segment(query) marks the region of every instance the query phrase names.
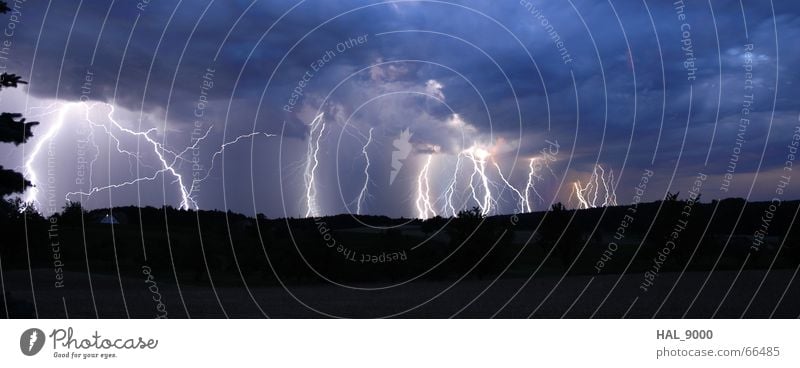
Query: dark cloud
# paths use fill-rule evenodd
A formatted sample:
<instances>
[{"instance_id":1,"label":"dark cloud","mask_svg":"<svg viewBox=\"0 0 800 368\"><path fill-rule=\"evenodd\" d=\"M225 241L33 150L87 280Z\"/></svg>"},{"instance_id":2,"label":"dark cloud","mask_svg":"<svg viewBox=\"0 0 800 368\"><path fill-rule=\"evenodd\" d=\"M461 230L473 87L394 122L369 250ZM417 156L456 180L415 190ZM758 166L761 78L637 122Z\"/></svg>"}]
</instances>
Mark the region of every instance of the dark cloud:
<instances>
[{"instance_id":1,"label":"dark cloud","mask_svg":"<svg viewBox=\"0 0 800 368\"><path fill-rule=\"evenodd\" d=\"M283 150L277 148L281 137L233 148L218 165L226 168L211 178L201 196L208 207L231 207L251 212L252 198L239 193L258 192L257 211L283 216L279 186L283 179L288 216L303 212L303 162L309 137L309 122L320 112L326 113L328 132L323 138L325 204L330 212L343 212L362 183L362 149L368 129L375 128L375 190L394 193L374 200L372 211L408 215L420 158L410 159L402 182L387 187L393 140L404 128L412 129L416 155L456 153L474 143L495 146L518 185L525 178L526 159L540 152L548 140L560 142L557 174L575 178L590 171L596 162L623 172L620 187L637 180L641 169L654 167L665 190L674 170L679 178L692 178L699 170L720 176L726 169L737 135L745 94L754 94L739 174L780 167L785 138L797 124L798 52L793 46L800 33L800 4L788 1L769 2L740 5L739 1L687 2L685 13L690 32L695 79L688 81L681 21L672 2L627 2L592 0L564 2L520 1L440 1L362 2L314 0L300 3L292 1L153 1L141 12L134 2L82 2L23 2L23 20L14 37L9 67L32 81L28 91L34 99L79 100L88 70L92 77L90 99L112 103L133 113L128 124L135 128L138 112L176 147L186 146L198 117L194 115L207 72L214 71L202 126L212 126L212 146L253 131L283 132ZM753 89L745 89L744 51L753 44ZM771 183L761 183L753 196L765 199ZM565 201L570 189L552 194ZM174 194L164 194L164 201L175 202ZM765 146L767 159L758 167Z\"/></svg>"}]
</instances>

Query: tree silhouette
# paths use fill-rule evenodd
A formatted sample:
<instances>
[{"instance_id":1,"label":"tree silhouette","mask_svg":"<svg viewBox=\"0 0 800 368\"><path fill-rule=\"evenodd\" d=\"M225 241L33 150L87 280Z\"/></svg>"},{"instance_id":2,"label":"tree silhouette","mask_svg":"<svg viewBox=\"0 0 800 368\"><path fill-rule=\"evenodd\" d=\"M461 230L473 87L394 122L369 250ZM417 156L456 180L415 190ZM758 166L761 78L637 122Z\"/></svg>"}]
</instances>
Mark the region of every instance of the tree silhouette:
<instances>
[{"instance_id":1,"label":"tree silhouette","mask_svg":"<svg viewBox=\"0 0 800 368\"><path fill-rule=\"evenodd\" d=\"M27 123L22 114L4 112L0 114L0 142L7 143L13 143L17 145L24 143L32 136L32 128L38 124L38 122L33 122ZM6 169L0 166L0 198L16 193L22 193L27 188L32 186L32 183L24 178L22 174L15 171ZM15 87L19 84L26 84L17 76L4 73L0 77L0 90L4 87Z\"/></svg>"},{"instance_id":2,"label":"tree silhouette","mask_svg":"<svg viewBox=\"0 0 800 368\"><path fill-rule=\"evenodd\" d=\"M572 259L573 251L580 241L579 236L583 231L577 229L575 223L570 225L570 213L562 203L559 202L552 205L550 210L544 219L540 230L541 238L540 244L545 251L553 251L554 258L560 259L563 266L567 266Z\"/></svg>"},{"instance_id":3,"label":"tree silhouette","mask_svg":"<svg viewBox=\"0 0 800 368\"><path fill-rule=\"evenodd\" d=\"M26 188L33 186L31 182L25 179L23 175L12 170L8 170L0 166L0 197L4 197L11 194L23 192Z\"/></svg>"},{"instance_id":4,"label":"tree silhouette","mask_svg":"<svg viewBox=\"0 0 800 368\"><path fill-rule=\"evenodd\" d=\"M88 213L82 206L81 202L76 202L68 201L62 209L62 211L59 216L60 217L60 221L64 221L66 223L79 223L84 216Z\"/></svg>"},{"instance_id":5,"label":"tree silhouette","mask_svg":"<svg viewBox=\"0 0 800 368\"><path fill-rule=\"evenodd\" d=\"M24 143L33 136L32 129L39 122L26 122L21 113L14 113L4 112L0 114L0 142L5 143L13 143L17 145ZM0 166L0 199L12 194L24 192L26 188L31 187L32 183L24 178L22 174L15 171L6 169ZM0 91L4 88L15 88L22 84L27 84L21 77L14 74L3 73L0 76ZM10 9L5 1L0 1L0 13L7 13Z\"/></svg>"},{"instance_id":6,"label":"tree silhouette","mask_svg":"<svg viewBox=\"0 0 800 368\"><path fill-rule=\"evenodd\" d=\"M32 128L40 123L34 122L26 123L26 118L21 118L23 114L17 113L12 113L4 112L0 114L0 142L7 143L13 143L17 145L24 143L31 137L33 137Z\"/></svg>"},{"instance_id":7,"label":"tree silhouette","mask_svg":"<svg viewBox=\"0 0 800 368\"><path fill-rule=\"evenodd\" d=\"M667 193L664 200L670 202L674 202L678 200L678 196L680 192L673 193L669 192L668 192Z\"/></svg>"},{"instance_id":8,"label":"tree silhouette","mask_svg":"<svg viewBox=\"0 0 800 368\"><path fill-rule=\"evenodd\" d=\"M5 88L10 87L14 87L14 88L18 87L18 84L27 84L27 82L21 80L21 76L18 76L14 74L3 73L0 77L0 88L5 87Z\"/></svg>"}]
</instances>

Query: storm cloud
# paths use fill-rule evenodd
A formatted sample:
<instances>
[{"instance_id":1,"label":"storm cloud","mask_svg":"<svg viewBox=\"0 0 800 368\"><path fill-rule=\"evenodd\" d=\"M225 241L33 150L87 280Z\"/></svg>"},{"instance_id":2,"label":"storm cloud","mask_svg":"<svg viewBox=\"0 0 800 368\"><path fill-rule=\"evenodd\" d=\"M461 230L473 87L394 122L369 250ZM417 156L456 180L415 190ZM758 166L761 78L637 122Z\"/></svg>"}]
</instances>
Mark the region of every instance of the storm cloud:
<instances>
[{"instance_id":1,"label":"storm cloud","mask_svg":"<svg viewBox=\"0 0 800 368\"><path fill-rule=\"evenodd\" d=\"M259 1L41 2L15 1L17 16L4 65L30 82L26 88L2 94L2 111L23 112L41 122L24 150L2 147L5 167L37 167L40 190L49 164L47 148L31 159L33 148L56 123L61 103L84 101L114 105L113 120L126 129L145 131L165 149L179 152L209 134L173 167L182 178L209 175L194 194L198 207L278 216L303 216L308 206L309 147L316 149L315 201L323 214L351 212L366 181L368 192L364 207L369 214L414 217L421 171L428 157L433 157L429 180L437 211L454 175L463 184L471 175L457 170L459 154L476 145L492 155L486 166L493 178L497 213L512 213L517 208L514 193L500 183L499 171L516 189L526 185L530 160L557 145L557 154L547 160L550 170L537 185L542 197L534 207L541 210L558 201L575 206L572 181L587 181L596 164L615 171L618 202L629 203L644 169L656 173L644 199L659 200L668 192L687 192L698 171L709 176L703 200L735 196L770 200L798 122L798 50L794 45L800 34L800 4L790 1L771 2L541 1ZM49 138L56 167L59 206L68 192L85 191L153 175L157 179L74 197L93 207L130 204L179 206L182 197L172 173L159 174L158 155L143 137L124 133L110 121L108 108L98 104L89 114L77 107L64 114L65 127ZM408 129L411 148L393 183L389 181L396 140ZM312 121L323 113L325 132L315 138ZM474 205L460 187L459 207ZM91 160L92 180L79 180ZM99 134L108 130L120 137L119 141ZM224 147L239 136L260 133Z\"/></svg>"}]
</instances>

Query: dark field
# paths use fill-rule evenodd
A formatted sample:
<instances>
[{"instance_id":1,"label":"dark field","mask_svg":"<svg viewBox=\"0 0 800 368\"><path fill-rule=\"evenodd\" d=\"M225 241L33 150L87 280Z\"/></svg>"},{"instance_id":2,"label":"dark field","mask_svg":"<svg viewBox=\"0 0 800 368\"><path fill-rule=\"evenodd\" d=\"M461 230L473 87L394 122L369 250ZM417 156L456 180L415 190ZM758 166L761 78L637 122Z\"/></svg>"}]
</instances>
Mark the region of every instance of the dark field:
<instances>
[{"instance_id":1,"label":"dark field","mask_svg":"<svg viewBox=\"0 0 800 368\"><path fill-rule=\"evenodd\" d=\"M800 291L795 280L800 258L796 229L791 226L799 202L784 202L773 215L766 236L757 234L769 204L734 199L704 204L696 202L686 222L679 222L687 202L678 200L576 211L555 208L547 212L485 218L475 211L465 211L453 219L436 218L424 221L348 215L311 219L270 219L223 212L128 207L86 212L75 204L47 220L33 213L11 214L3 220L13 237L4 241L2 251L3 283L9 317L194 318L241 317L499 317L504 318L549 317L647 318L654 317L797 317L800 312ZM115 224L102 220L113 215Z\"/></svg>"}]
</instances>

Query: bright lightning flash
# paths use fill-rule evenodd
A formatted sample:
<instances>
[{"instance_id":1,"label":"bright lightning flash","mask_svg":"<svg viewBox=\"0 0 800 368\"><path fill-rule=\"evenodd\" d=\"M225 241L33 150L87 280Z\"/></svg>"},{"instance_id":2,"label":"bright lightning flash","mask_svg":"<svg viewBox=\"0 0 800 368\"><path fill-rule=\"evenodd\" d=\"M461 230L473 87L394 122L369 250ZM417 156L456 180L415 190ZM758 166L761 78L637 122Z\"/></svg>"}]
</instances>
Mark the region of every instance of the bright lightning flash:
<instances>
[{"instance_id":1,"label":"bright lightning flash","mask_svg":"<svg viewBox=\"0 0 800 368\"><path fill-rule=\"evenodd\" d=\"M528 198L524 195L517 189L507 180L503 174L501 169L497 162L493 160L493 163L496 168L501 179L507 187L511 189L519 198L518 213L526 212L530 212L530 206L528 200Z\"/></svg>"},{"instance_id":2,"label":"bright lightning flash","mask_svg":"<svg viewBox=\"0 0 800 368\"><path fill-rule=\"evenodd\" d=\"M305 217L315 217L319 215L319 210L317 206L317 195L316 180L315 176L319 163L318 155L320 146L320 141L325 129L324 114L320 114L311 122L309 136L304 179L306 190L306 201L307 209Z\"/></svg>"},{"instance_id":3,"label":"bright lightning flash","mask_svg":"<svg viewBox=\"0 0 800 368\"><path fill-rule=\"evenodd\" d=\"M368 153L368 147L372 141L373 128L370 128L368 135L368 138L365 144L362 148L362 154L365 160L364 175L365 179L361 190L357 199L357 214L362 214L362 207L366 197L369 197L368 188L371 181L369 175L370 161Z\"/></svg>"},{"instance_id":4,"label":"bright lightning flash","mask_svg":"<svg viewBox=\"0 0 800 368\"><path fill-rule=\"evenodd\" d=\"M616 185L614 179L613 170L609 170L608 175L601 165L595 165L592 174L584 187L579 180L573 183L574 188L574 192L578 201L578 209L584 209L595 208L600 206L604 207L617 205L615 189ZM600 204L597 203L601 196L601 189L602 187L603 202Z\"/></svg>"},{"instance_id":5,"label":"bright lightning flash","mask_svg":"<svg viewBox=\"0 0 800 368\"><path fill-rule=\"evenodd\" d=\"M54 121L49 124L49 129L38 140L25 163L25 174L28 179L35 184L40 184L40 180L34 165L44 146L53 142L64 124L68 113L77 107L83 109L90 131L86 141L91 142L95 150L95 154L89 165L88 171L89 191L68 192L64 197L68 201L75 196L90 196L102 191L116 189L142 182L156 180L161 174L173 176L177 185L181 196L180 209L199 208L194 194L196 185L206 179L210 174L214 161L218 155L222 154L227 147L243 139L261 134L273 136L265 133L253 133L240 136L232 141L223 144L213 156L211 165L204 178L193 180L191 187L187 187L183 175L177 170L178 161L190 161L184 156L189 152L198 148L201 142L208 137L211 127L191 145L178 152L166 148L151 136L156 131L155 127L145 131L136 131L125 127L114 118L115 107L109 103L96 102L92 103L81 102L55 103L58 113ZM139 165L157 170L152 175L139 177L120 183L103 186L92 186L92 172L99 155L99 148L95 142L96 134L98 130L111 139L117 152L135 159ZM158 162L157 168L146 164L142 159L141 155L123 148L122 136L137 138L144 138L148 145L152 147ZM102 105L109 109L107 116L108 124L99 123L92 120L90 112L98 105ZM38 203L38 190L34 187L27 191L25 198L26 203Z\"/></svg>"},{"instance_id":6,"label":"bright lightning flash","mask_svg":"<svg viewBox=\"0 0 800 368\"><path fill-rule=\"evenodd\" d=\"M490 182L487 176L485 168L486 164L486 159L491 155L487 150L474 146L464 151L465 156L471 160L473 164L473 172L470 178L469 186L474 200L476 201L483 215L488 215L492 209L492 204L494 201L489 185ZM483 191L483 200L478 200L477 191L473 183L475 176L479 177L479 183L481 184Z\"/></svg>"},{"instance_id":7,"label":"bright lightning flash","mask_svg":"<svg viewBox=\"0 0 800 368\"><path fill-rule=\"evenodd\" d=\"M426 162L419 174L417 182L417 196L416 205L419 218L424 220L433 217L437 215L432 205L430 198L430 189L429 174L430 166L434 155L428 155Z\"/></svg>"}]
</instances>

